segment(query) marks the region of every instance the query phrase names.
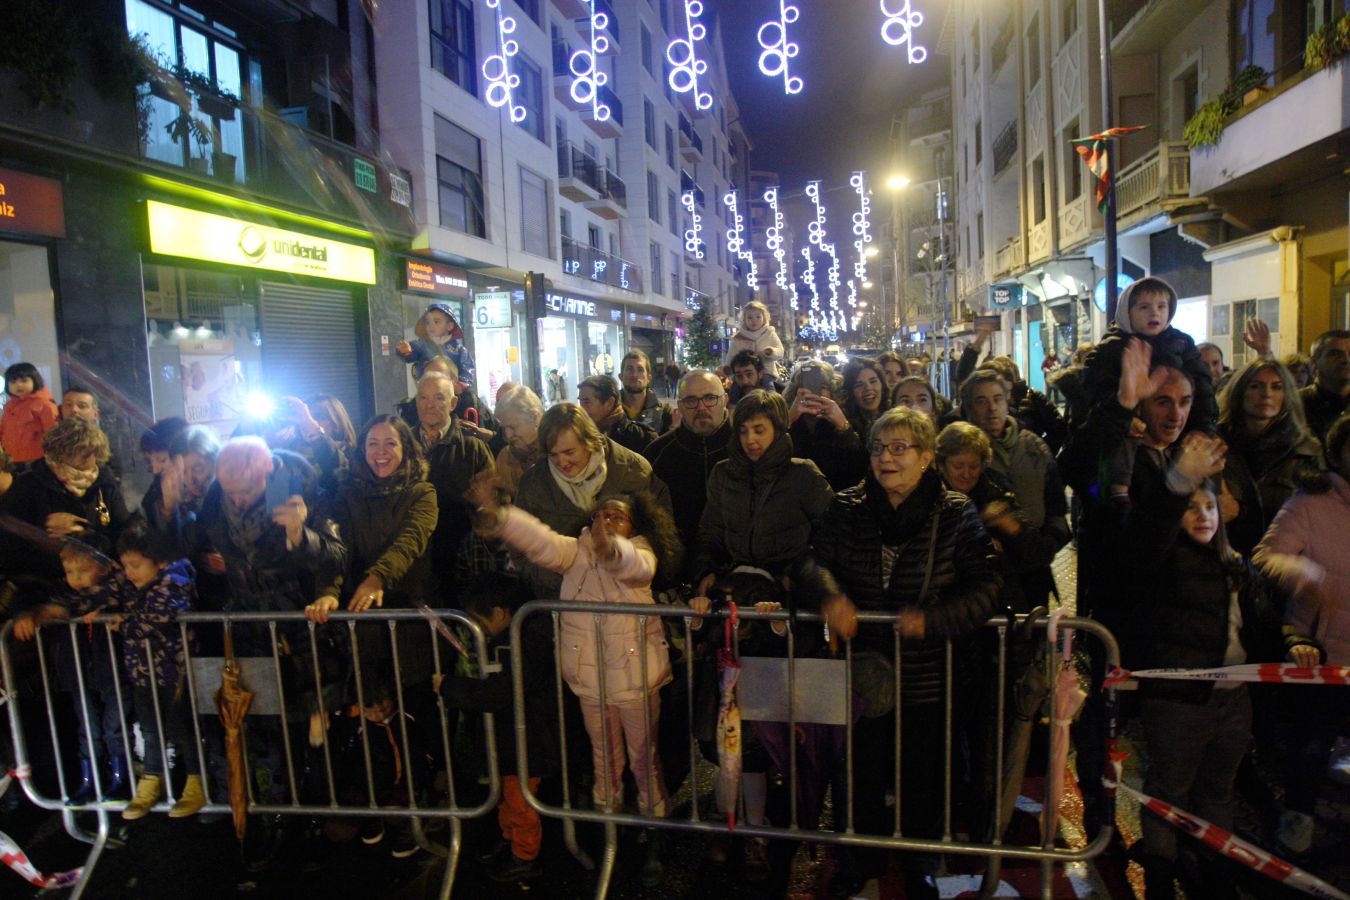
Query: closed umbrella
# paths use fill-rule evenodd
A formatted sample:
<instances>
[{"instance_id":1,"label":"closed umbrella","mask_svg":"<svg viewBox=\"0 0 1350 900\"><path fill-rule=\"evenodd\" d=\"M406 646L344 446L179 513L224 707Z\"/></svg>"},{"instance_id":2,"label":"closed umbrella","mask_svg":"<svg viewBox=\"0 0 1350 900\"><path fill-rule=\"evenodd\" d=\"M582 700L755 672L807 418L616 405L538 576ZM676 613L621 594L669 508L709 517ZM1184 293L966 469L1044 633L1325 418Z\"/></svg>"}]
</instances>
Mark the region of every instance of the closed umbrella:
<instances>
[{"instance_id":1,"label":"closed umbrella","mask_svg":"<svg viewBox=\"0 0 1350 900\"><path fill-rule=\"evenodd\" d=\"M738 622L736 604L729 603L730 614L727 620L724 645L717 653L717 664L720 675L720 700L716 734L720 779L727 808L729 828L734 830L735 811L742 766L742 725L736 687L741 669L736 653L734 637Z\"/></svg>"},{"instance_id":2,"label":"closed umbrella","mask_svg":"<svg viewBox=\"0 0 1350 900\"><path fill-rule=\"evenodd\" d=\"M225 634L225 664L222 670L221 685L215 696L215 704L225 731L225 746L227 759L229 799L237 838L242 841L245 833L247 810L247 776L245 771L242 729L244 719L253 699L253 694L244 687L240 680L240 671L235 657L231 633L227 627Z\"/></svg>"},{"instance_id":3,"label":"closed umbrella","mask_svg":"<svg viewBox=\"0 0 1350 900\"><path fill-rule=\"evenodd\" d=\"M1049 806L1050 815L1042 820L1053 834L1059 807L1062 798L1070 737L1070 726L1081 708L1087 696L1072 658L1073 629L1064 629L1062 645L1062 655L1058 665L1052 715L1051 741L1052 759L1047 787L1046 802ZM1041 839L1045 840L1049 837L1043 834ZM1052 619L1051 628L1056 624Z\"/></svg>"}]
</instances>

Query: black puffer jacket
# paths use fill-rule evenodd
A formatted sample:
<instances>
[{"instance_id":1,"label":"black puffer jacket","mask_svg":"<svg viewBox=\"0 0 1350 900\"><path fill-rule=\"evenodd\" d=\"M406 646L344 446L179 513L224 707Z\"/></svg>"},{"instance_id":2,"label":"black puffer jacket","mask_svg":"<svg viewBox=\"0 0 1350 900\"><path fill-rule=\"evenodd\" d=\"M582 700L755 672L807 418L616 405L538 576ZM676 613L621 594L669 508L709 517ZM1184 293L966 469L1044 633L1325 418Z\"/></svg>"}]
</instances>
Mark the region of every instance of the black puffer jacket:
<instances>
[{"instance_id":1,"label":"black puffer jacket","mask_svg":"<svg viewBox=\"0 0 1350 900\"><path fill-rule=\"evenodd\" d=\"M471 530L472 511L463 498L471 479L481 471L495 468L495 462L487 446L479 439L468 434L462 426L456 423L436 445L427 451L428 478L436 493L438 514L431 545L432 586L428 588L428 592L437 591L443 600L451 596L455 588L456 567L467 536Z\"/></svg>"},{"instance_id":2,"label":"black puffer jacket","mask_svg":"<svg viewBox=\"0 0 1350 900\"><path fill-rule=\"evenodd\" d=\"M789 432L797 455L814 463L835 491L855 486L863 477L868 465L867 451L859 434L851 427L841 431L827 420L811 416L801 416L790 427Z\"/></svg>"},{"instance_id":3,"label":"black puffer jacket","mask_svg":"<svg viewBox=\"0 0 1350 900\"><path fill-rule=\"evenodd\" d=\"M906 643L902 657L902 703L907 706L944 701L945 639L957 639L973 633L985 623L997 605L1002 582L997 553L973 503L964 495L944 490L938 476L930 470L900 508L893 509L884 491L869 474L864 483L838 494L826 513L813 540L813 559L806 572L808 588L821 599L842 592L862 611L882 611L894 614L914 606L924 612L927 637ZM892 659L894 632L886 626L862 626L854 640L854 648L875 650ZM933 566L927 594L920 596L931 548ZM884 546L895 550L888 573Z\"/></svg>"},{"instance_id":4,"label":"black puffer jacket","mask_svg":"<svg viewBox=\"0 0 1350 900\"><path fill-rule=\"evenodd\" d=\"M707 502L700 522L693 570L699 579L708 574L743 565L757 566L778 578L798 565L807 549L814 528L834 497L834 490L812 461L792 458L793 442L787 434L780 434L757 462L751 462L736 436L728 442L729 458L715 466L708 483Z\"/></svg>"},{"instance_id":5,"label":"black puffer jacket","mask_svg":"<svg viewBox=\"0 0 1350 900\"><path fill-rule=\"evenodd\" d=\"M1117 395L1122 368L1122 355L1131 337L1138 337L1152 345L1154 365L1164 363L1185 372L1194 385L1194 398L1186 429L1214 433L1218 419L1218 407L1211 373L1190 336L1171 326L1154 337L1128 334L1113 323L1086 359L1084 371L1084 384L1090 409L1103 405L1117 405Z\"/></svg>"},{"instance_id":6,"label":"black puffer jacket","mask_svg":"<svg viewBox=\"0 0 1350 900\"><path fill-rule=\"evenodd\" d=\"M1318 440L1309 434L1301 434L1287 417L1283 422L1272 424L1266 433L1251 437L1234 428L1221 427L1220 433L1229 446L1222 478L1239 507L1237 517L1228 523L1228 536L1233 549L1249 558L1280 508L1301 486L1301 476L1322 470L1322 451Z\"/></svg>"},{"instance_id":7,"label":"black puffer jacket","mask_svg":"<svg viewBox=\"0 0 1350 900\"><path fill-rule=\"evenodd\" d=\"M687 427L681 425L659 437L648 446L644 455L651 465L653 474L664 482L670 490L675 524L685 546L692 548L696 543L698 527L707 499L708 482L714 467L728 457L728 444L732 437L729 414L719 428L707 437L701 437Z\"/></svg>"}]
</instances>

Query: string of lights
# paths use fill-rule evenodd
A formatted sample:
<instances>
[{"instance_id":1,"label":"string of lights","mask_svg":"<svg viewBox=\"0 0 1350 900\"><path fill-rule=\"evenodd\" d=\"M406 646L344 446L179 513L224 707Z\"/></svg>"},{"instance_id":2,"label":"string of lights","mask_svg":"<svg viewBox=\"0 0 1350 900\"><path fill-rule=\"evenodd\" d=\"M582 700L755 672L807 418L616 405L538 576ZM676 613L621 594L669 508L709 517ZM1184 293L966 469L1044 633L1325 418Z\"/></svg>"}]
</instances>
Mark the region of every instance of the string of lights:
<instances>
[{"instance_id":1,"label":"string of lights","mask_svg":"<svg viewBox=\"0 0 1350 900\"><path fill-rule=\"evenodd\" d=\"M895 0L879 0L881 10L885 18L880 29L882 39L891 46L905 46L909 64L922 64L927 58L927 49L914 41L914 30L925 21L922 13L912 7L911 0L902 0L898 9L892 9L891 5Z\"/></svg>"},{"instance_id":2,"label":"string of lights","mask_svg":"<svg viewBox=\"0 0 1350 900\"><path fill-rule=\"evenodd\" d=\"M732 190L723 195L723 201L732 217L732 226L726 231L727 248L730 253L747 264L745 279L747 287L752 291L758 289L758 272L753 253L746 246L744 217L739 210L737 190Z\"/></svg>"},{"instance_id":3,"label":"string of lights","mask_svg":"<svg viewBox=\"0 0 1350 900\"><path fill-rule=\"evenodd\" d=\"M516 19L505 14L502 8L502 0L484 0L487 6L495 16L497 44L496 52L486 56L481 66L484 77L488 82L485 93L488 104L495 108L506 108L513 123L518 123L524 120L527 114L526 108L514 101L514 92L520 85L520 76L511 71L510 61L519 51L519 44L512 36L516 27Z\"/></svg>"},{"instance_id":4,"label":"string of lights","mask_svg":"<svg viewBox=\"0 0 1350 900\"><path fill-rule=\"evenodd\" d=\"M707 73L708 67L707 61L698 57L695 45L706 37L706 27L698 20L704 10L702 0L684 0L685 36L672 39L667 47L666 57L671 66L668 78L669 88L678 93L691 95L696 109L705 111L711 109L713 100L710 92L699 90L699 77Z\"/></svg>"},{"instance_id":5,"label":"string of lights","mask_svg":"<svg viewBox=\"0 0 1350 900\"><path fill-rule=\"evenodd\" d=\"M758 62L760 71L767 77L782 76L785 94L790 95L800 93L804 86L803 79L790 73L789 60L797 56L800 49L798 43L788 40L788 25L797 21L800 15L800 9L784 0L779 0L779 19L765 21L758 30L757 39L762 49Z\"/></svg>"},{"instance_id":6,"label":"string of lights","mask_svg":"<svg viewBox=\"0 0 1350 900\"><path fill-rule=\"evenodd\" d=\"M608 82L608 74L600 67L600 59L610 48L609 37L603 33L609 24L608 15L595 7L595 0L582 0L590 8L589 23L589 45L574 52L569 61L569 67L573 75L570 94L577 103L590 105L592 116L596 122L608 121L612 115L612 109L601 99L600 88Z\"/></svg>"},{"instance_id":7,"label":"string of lights","mask_svg":"<svg viewBox=\"0 0 1350 900\"><path fill-rule=\"evenodd\" d=\"M690 216L691 227L684 231L685 249L687 253L700 260L704 259L703 242L701 238L702 227L700 214L697 209L696 198L693 191L685 191L681 197L681 202Z\"/></svg>"}]
</instances>

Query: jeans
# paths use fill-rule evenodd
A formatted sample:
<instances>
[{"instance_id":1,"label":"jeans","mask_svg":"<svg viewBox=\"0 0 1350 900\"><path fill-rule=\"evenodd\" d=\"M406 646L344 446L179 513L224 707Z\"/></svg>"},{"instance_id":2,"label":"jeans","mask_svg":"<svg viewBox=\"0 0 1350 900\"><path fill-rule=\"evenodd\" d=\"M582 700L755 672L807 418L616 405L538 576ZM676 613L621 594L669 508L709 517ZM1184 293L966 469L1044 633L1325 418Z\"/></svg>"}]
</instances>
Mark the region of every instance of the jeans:
<instances>
[{"instance_id":1,"label":"jeans","mask_svg":"<svg viewBox=\"0 0 1350 900\"><path fill-rule=\"evenodd\" d=\"M133 693L135 707L145 740L144 775L164 775L165 769L159 724L161 718L165 726L165 740L176 749L180 765L187 774L200 774L200 766L191 719L191 710L187 693L186 679L180 679L178 686L158 686L157 691L152 691L150 686L135 685ZM158 693L159 719L156 715L155 698Z\"/></svg>"}]
</instances>

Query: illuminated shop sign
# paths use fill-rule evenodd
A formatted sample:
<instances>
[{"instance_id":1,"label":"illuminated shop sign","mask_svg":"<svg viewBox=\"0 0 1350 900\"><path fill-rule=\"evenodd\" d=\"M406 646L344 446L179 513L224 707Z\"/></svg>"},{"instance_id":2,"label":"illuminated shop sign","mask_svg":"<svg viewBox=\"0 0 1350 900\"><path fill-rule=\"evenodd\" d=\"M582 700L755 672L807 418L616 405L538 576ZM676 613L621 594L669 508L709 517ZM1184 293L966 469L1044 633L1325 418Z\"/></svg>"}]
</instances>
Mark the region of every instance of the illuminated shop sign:
<instances>
[{"instance_id":1,"label":"illuminated shop sign","mask_svg":"<svg viewBox=\"0 0 1350 900\"><path fill-rule=\"evenodd\" d=\"M4 231L53 237L65 237L62 186L56 180L0 168L0 231Z\"/></svg>"},{"instance_id":2,"label":"illuminated shop sign","mask_svg":"<svg viewBox=\"0 0 1350 900\"><path fill-rule=\"evenodd\" d=\"M622 323L624 319L624 310L621 306L591 299L564 294L548 293L545 298L545 310L550 315L559 315L611 323Z\"/></svg>"},{"instance_id":3,"label":"illuminated shop sign","mask_svg":"<svg viewBox=\"0 0 1350 900\"><path fill-rule=\"evenodd\" d=\"M151 253L180 257L233 266L367 284L375 284L375 257L372 249L330 239L171 205L152 200L146 202Z\"/></svg>"},{"instance_id":4,"label":"illuminated shop sign","mask_svg":"<svg viewBox=\"0 0 1350 900\"><path fill-rule=\"evenodd\" d=\"M405 283L408 290L430 293L457 298L468 298L467 274L464 270L425 260L406 259L405 264Z\"/></svg>"}]
</instances>

